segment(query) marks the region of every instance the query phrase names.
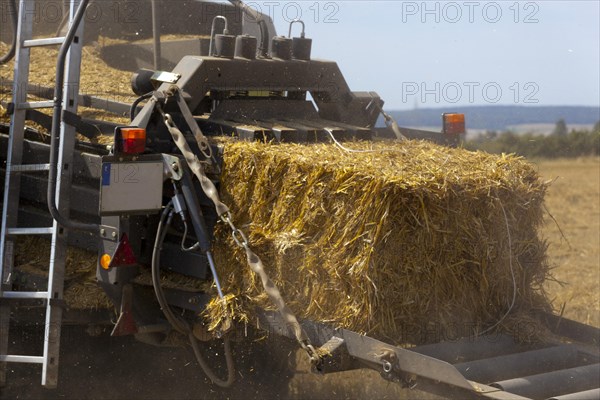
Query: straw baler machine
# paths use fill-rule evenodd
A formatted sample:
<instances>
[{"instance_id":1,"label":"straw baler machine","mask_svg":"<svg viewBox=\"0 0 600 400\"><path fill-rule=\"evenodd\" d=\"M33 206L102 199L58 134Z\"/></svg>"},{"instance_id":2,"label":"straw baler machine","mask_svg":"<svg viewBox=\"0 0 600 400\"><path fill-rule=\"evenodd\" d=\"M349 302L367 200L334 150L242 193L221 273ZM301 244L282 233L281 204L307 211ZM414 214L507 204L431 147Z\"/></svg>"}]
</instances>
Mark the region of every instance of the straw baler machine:
<instances>
[{"instance_id":1,"label":"straw baler machine","mask_svg":"<svg viewBox=\"0 0 600 400\"><path fill-rule=\"evenodd\" d=\"M348 140L423 138L454 146L464 131L464 116L444 113L442 133L400 128L382 108L384 103L374 92L352 92L335 62L311 59L311 39L306 38L302 21L292 21L288 37L273 36L273 25L235 0L233 5L252 15L257 24L258 38L244 33L230 34L227 19L219 14L213 19L207 54L184 56L171 71L142 69L133 74L132 89L140 98L130 105L79 95L79 103L131 114L131 123L125 127L106 121L84 120L55 100L53 121L29 109L27 116L52 130L50 144L39 140L39 133L27 128L23 142L23 163L36 163L50 154L50 170L56 169L56 121L76 127L79 133L114 133L113 146L77 142L72 156L71 215L77 222L64 218L50 207L51 216L39 210L46 200L45 192L56 192L56 176L47 178L32 170L22 169L19 222L28 227L55 220L70 230L69 243L98 250L97 280L119 312L111 335L132 335L147 343L165 346L174 330L187 335L200 365L215 384L228 387L233 381L233 362L227 334L225 340L226 380L215 376L202 356L199 341L211 338L198 315L204 311L211 297L205 292L162 287L161 271L213 282L222 297L217 270L210 252L214 226L219 219L231 227L234 241L247 252L250 267L257 273L280 312L259 311L259 326L273 335L295 339L310 357L314 369L324 373L364 368L378 370L383 378L411 387L458 398L541 398L546 394L589 392L590 381L597 396L598 354L596 329L549 315L543 316L561 337L588 344L524 346L505 336L470 338L418 347L409 350L315 321L298 321L285 305L283 298L270 282L246 238L218 197L222 162L222 148L206 137L225 136L246 140L269 142L332 142L340 146ZM140 281L141 270L150 265L152 283ZM300 37L291 38L292 26L297 23L303 26ZM1 135L2 156L10 142L6 135ZM16 356L4 356L0 361L26 362ZM381 114L388 128L375 128ZM214 33L219 20L223 26L222 34ZM574 374L583 377L575 382L568 378ZM524 375L534 383L523 384ZM58 89L64 79L56 79Z\"/></svg>"}]
</instances>

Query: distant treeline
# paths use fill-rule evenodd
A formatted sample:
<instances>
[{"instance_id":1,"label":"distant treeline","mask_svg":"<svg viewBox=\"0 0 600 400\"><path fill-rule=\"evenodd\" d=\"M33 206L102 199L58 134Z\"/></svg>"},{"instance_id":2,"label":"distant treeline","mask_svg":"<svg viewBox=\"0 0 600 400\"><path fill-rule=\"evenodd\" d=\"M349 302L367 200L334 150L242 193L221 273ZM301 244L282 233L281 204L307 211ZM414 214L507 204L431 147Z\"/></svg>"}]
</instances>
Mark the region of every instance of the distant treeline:
<instances>
[{"instance_id":1,"label":"distant treeline","mask_svg":"<svg viewBox=\"0 0 600 400\"><path fill-rule=\"evenodd\" d=\"M530 158L553 158L566 157L571 158L585 156L600 156L600 125L597 124L595 128L591 131L575 130L565 133L555 132L551 135L525 134L516 134L512 132L488 132L464 143L464 147L471 150L481 150L492 153L513 153Z\"/></svg>"},{"instance_id":2,"label":"distant treeline","mask_svg":"<svg viewBox=\"0 0 600 400\"><path fill-rule=\"evenodd\" d=\"M600 108L585 106L520 106L489 105L485 106L463 106L439 108L428 108L389 112L398 122L400 126L415 127L425 127L440 126L442 112L452 112L465 113L468 129L477 129L503 131L512 126L527 124L554 124L559 118L564 120L569 124L586 124L593 125L600 117Z\"/></svg>"}]
</instances>

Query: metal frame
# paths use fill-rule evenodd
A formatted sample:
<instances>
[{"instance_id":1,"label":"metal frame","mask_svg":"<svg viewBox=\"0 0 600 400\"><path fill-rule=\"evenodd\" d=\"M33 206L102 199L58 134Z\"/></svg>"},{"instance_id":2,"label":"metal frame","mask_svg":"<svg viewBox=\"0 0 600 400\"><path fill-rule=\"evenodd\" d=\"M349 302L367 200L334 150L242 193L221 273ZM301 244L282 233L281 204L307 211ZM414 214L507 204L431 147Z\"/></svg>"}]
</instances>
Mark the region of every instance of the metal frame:
<instances>
[{"instance_id":1,"label":"metal frame","mask_svg":"<svg viewBox=\"0 0 600 400\"><path fill-rule=\"evenodd\" d=\"M310 61L290 60L258 59L254 60L191 56L182 59L172 72L181 75L177 83L180 90L187 95L186 102L195 115L209 113L216 119L223 119L221 108L225 109L230 101L245 108L238 111L236 120L240 124L248 124L259 115L269 115L273 123L280 121L282 126L295 122L302 125L302 120L310 120L322 126L337 122L354 126L356 131L374 126L383 103L376 93L352 92L335 62L314 60ZM131 125L145 127L150 125L154 111L155 102L149 101L137 115ZM229 95L239 92L286 93L292 97L286 98L268 97L237 100ZM305 106L300 108L306 112L299 115L297 110L291 118L288 111L303 102L310 104L295 94L310 92L318 109L313 109L309 112ZM167 92L172 84L166 83L157 88L159 92ZM212 103L215 109L209 109ZM327 120L323 124L319 120ZM172 111L167 107L166 112Z\"/></svg>"},{"instance_id":2,"label":"metal frame","mask_svg":"<svg viewBox=\"0 0 600 400\"><path fill-rule=\"evenodd\" d=\"M539 398L537 394L548 395L543 389L550 382L557 382L577 393L587 390L590 384L600 387L598 382L594 380L594 373L599 366L600 356L597 341L600 336L600 329L586 327L587 335L578 336L592 347L575 344L555 343L520 344L512 337L500 334L488 336L466 338L454 341L414 347L409 349L400 347L344 329L336 329L328 325L309 321L301 321L302 326L313 344L327 350L331 354L315 372L330 373L362 368L372 369L379 372L383 378L409 388L454 398L469 399L485 398L498 400ZM258 310L259 327L271 333L292 338L290 331L278 313ZM528 393L527 397L502 389L507 376L519 379L521 386L514 390ZM480 375L483 368L502 375L488 375L485 382L477 382L466 377ZM579 374L581 380L573 383L573 374ZM583 325L567 320L562 320L567 325ZM541 317L552 320L557 317L548 314ZM536 368L527 369L525 363Z\"/></svg>"},{"instance_id":3,"label":"metal frame","mask_svg":"<svg viewBox=\"0 0 600 400\"><path fill-rule=\"evenodd\" d=\"M24 171L35 170L50 170L51 166L45 163L23 165L25 122L27 110L56 106L57 98L52 102L27 102L27 93L29 78L30 50L33 47L62 44L69 47L65 69L64 97L59 100L63 102L65 112L77 113L77 95L79 84L81 53L83 42L83 23L76 28L70 28L67 35L75 38L71 44L64 38L53 38L38 40L32 40L34 16L30 11L35 5L35 0L21 0L19 4L19 23L17 29L17 47L13 88L13 102L14 106L7 149L7 162L0 243L0 274L2 281L0 288L1 300L24 299L45 299L44 351L42 356L30 356L8 355L10 305L4 300L1 306L0 365L0 385L6 382L6 362L37 363L42 364L42 385L52 388L57 386L59 353L62 318L62 301L67 240L66 232L55 220L50 228L17 228L17 221L21 184L20 174ZM12 291L10 276L13 266L14 234L30 235L51 234L52 240L47 290L37 292L24 292ZM60 120L60 139L58 147L58 177L55 198L56 203L62 214L68 216L69 212L69 189L71 185L72 167L76 129ZM69 21L73 22L80 5L80 0L71 0L69 4Z\"/></svg>"}]
</instances>

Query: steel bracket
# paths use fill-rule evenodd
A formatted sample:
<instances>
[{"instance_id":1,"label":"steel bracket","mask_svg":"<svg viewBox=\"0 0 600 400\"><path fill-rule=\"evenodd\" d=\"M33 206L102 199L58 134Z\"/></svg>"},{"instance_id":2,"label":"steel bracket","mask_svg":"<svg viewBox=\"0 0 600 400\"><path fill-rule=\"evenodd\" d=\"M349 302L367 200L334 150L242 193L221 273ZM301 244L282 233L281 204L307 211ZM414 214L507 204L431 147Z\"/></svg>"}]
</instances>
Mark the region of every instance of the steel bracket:
<instances>
[{"instance_id":1,"label":"steel bracket","mask_svg":"<svg viewBox=\"0 0 600 400\"><path fill-rule=\"evenodd\" d=\"M164 172L165 176L171 179L176 181L180 181L183 175L183 169L180 158L169 154L162 154L164 165Z\"/></svg>"},{"instance_id":2,"label":"steel bracket","mask_svg":"<svg viewBox=\"0 0 600 400\"><path fill-rule=\"evenodd\" d=\"M111 226L104 225L100 225L99 236L104 240L109 240L115 242L119 241L119 229Z\"/></svg>"}]
</instances>

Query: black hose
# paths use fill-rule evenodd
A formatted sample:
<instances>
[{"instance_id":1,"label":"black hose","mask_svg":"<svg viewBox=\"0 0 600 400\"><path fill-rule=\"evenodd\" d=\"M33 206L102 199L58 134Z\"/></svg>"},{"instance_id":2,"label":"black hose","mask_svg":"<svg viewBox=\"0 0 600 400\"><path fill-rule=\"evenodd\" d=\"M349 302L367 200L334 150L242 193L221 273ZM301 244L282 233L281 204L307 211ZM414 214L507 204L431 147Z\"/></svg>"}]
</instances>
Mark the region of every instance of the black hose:
<instances>
[{"instance_id":1,"label":"black hose","mask_svg":"<svg viewBox=\"0 0 600 400\"><path fill-rule=\"evenodd\" d=\"M269 38L267 25L265 21L261 18L258 22L261 38L260 44L258 48L260 57L267 57L268 53L269 45Z\"/></svg>"},{"instance_id":2,"label":"black hose","mask_svg":"<svg viewBox=\"0 0 600 400\"><path fill-rule=\"evenodd\" d=\"M174 213L172 200L166 207L161 216L158 227L152 256L151 265L152 282L157 299L164 315L173 328L182 334L187 335L198 363L207 377L216 385L225 388L230 387L233 383L235 379L235 372L230 342L228 338L224 338L224 350L228 374L227 375L227 380L223 380L217 377L206 362L201 353L199 348L198 341L188 323L174 314L168 303L160 282L159 268L160 262L160 252Z\"/></svg>"},{"instance_id":3,"label":"black hose","mask_svg":"<svg viewBox=\"0 0 600 400\"><path fill-rule=\"evenodd\" d=\"M12 60L14 57L16 49L17 38L18 18L18 12L16 4L16 0L7 0L8 6L8 13L12 16L11 20L13 32L12 42L8 51L8 52L0 57L0 64L4 64Z\"/></svg>"},{"instance_id":4,"label":"black hose","mask_svg":"<svg viewBox=\"0 0 600 400\"><path fill-rule=\"evenodd\" d=\"M132 104L130 110L130 117L131 121L133 121L135 117L137 109L137 108L141 102L148 99L152 97L154 92L149 92L137 98Z\"/></svg>"},{"instance_id":5,"label":"black hose","mask_svg":"<svg viewBox=\"0 0 600 400\"><path fill-rule=\"evenodd\" d=\"M59 51L56 70L56 74L54 94L54 103L51 134L50 153L50 157L49 162L50 166L47 195L48 207L50 213L53 218L60 225L68 229L95 232L99 232L100 226L96 224L87 224L73 221L63 216L57 208L56 199L57 175L57 163L59 135L62 117L62 105L64 89L64 74L66 59L77 30L84 17L89 0L82 0L75 14L71 25L68 31L64 41Z\"/></svg>"}]
</instances>

